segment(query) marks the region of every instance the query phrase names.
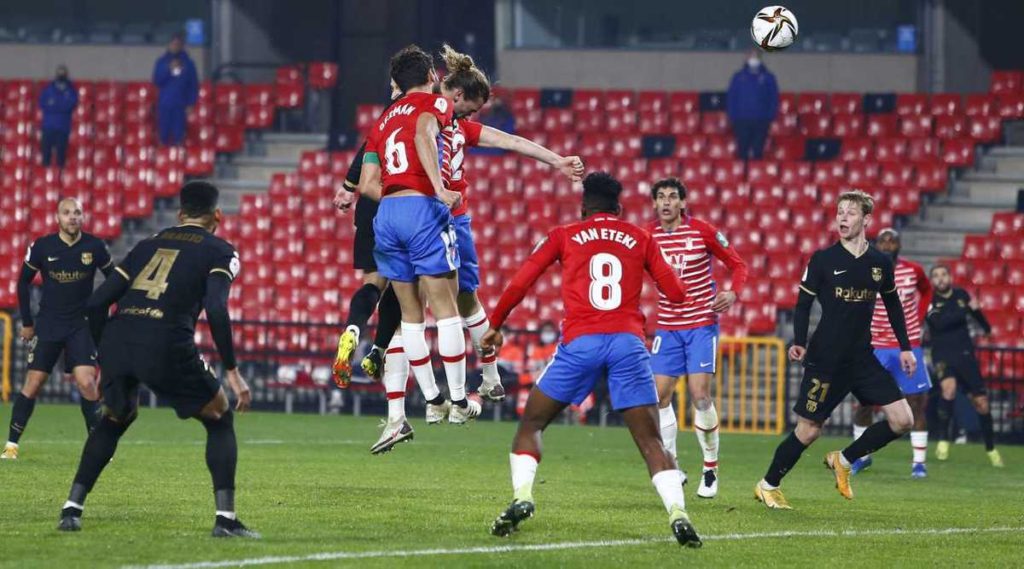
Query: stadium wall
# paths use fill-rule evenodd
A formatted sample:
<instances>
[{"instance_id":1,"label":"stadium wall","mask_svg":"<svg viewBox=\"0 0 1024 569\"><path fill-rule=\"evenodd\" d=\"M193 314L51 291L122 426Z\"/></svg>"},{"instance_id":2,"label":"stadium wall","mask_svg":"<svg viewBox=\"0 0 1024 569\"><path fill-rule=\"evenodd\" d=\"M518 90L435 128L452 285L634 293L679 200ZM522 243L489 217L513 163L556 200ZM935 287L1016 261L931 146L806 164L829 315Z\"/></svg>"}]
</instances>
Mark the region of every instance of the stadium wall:
<instances>
[{"instance_id":1,"label":"stadium wall","mask_svg":"<svg viewBox=\"0 0 1024 569\"><path fill-rule=\"evenodd\" d=\"M612 89L710 91L725 90L733 73L739 69L746 57L746 53L728 52L502 49L498 53L498 74L501 84L508 86L585 87ZM787 91L914 92L918 90L918 56L914 54L789 53L764 55L764 62L775 73L781 89Z\"/></svg>"},{"instance_id":2,"label":"stadium wall","mask_svg":"<svg viewBox=\"0 0 1024 569\"><path fill-rule=\"evenodd\" d=\"M0 77L11 78L44 78L52 76L58 64L67 64L72 79L150 80L156 59L166 51L166 45L81 45L0 44ZM187 50L195 63L200 77L205 77L207 56L205 48L188 47Z\"/></svg>"}]
</instances>

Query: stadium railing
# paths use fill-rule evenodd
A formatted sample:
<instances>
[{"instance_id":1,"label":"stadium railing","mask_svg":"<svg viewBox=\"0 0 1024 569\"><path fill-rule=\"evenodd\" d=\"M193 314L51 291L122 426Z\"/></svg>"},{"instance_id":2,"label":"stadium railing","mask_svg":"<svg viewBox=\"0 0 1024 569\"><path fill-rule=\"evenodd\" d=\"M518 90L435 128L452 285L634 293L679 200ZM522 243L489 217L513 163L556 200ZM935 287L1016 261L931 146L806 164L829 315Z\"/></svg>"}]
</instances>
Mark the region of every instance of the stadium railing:
<instances>
[{"instance_id":1,"label":"stadium railing","mask_svg":"<svg viewBox=\"0 0 1024 569\"><path fill-rule=\"evenodd\" d=\"M725 432L779 434L787 427L786 404L787 367L784 342L778 337L721 337L713 390L721 430ZM688 400L689 396L684 378L677 383L678 411L678 422L680 429L693 428L692 408Z\"/></svg>"},{"instance_id":2,"label":"stadium railing","mask_svg":"<svg viewBox=\"0 0 1024 569\"><path fill-rule=\"evenodd\" d=\"M2 363L0 363L0 395L0 399L5 403L9 401L9 397L12 389L11 378L11 368L14 337L14 328L11 316L5 312L0 312L0 330L2 330Z\"/></svg>"},{"instance_id":3,"label":"stadium railing","mask_svg":"<svg viewBox=\"0 0 1024 569\"><path fill-rule=\"evenodd\" d=\"M1001 441L1019 443L1024 443L1024 348L1014 347L987 346L976 348L976 352L989 394L990 407L994 422L994 428L997 436Z\"/></svg>"}]
</instances>

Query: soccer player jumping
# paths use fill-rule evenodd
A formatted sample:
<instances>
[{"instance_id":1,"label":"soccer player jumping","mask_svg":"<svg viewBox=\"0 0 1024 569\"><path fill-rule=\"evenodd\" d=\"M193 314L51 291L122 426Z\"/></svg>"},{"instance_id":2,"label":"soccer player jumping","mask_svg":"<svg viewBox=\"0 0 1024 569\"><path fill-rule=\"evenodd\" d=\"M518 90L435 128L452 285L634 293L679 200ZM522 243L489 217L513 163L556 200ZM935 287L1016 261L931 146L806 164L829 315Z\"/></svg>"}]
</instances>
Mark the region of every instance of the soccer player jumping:
<instances>
[{"instance_id":1,"label":"soccer player jumping","mask_svg":"<svg viewBox=\"0 0 1024 569\"><path fill-rule=\"evenodd\" d=\"M912 412L895 379L878 361L871 347L871 322L877 295L881 293L891 326L899 345L901 370L912 377L917 366L908 335L890 257L871 246L865 236L865 229L870 222L874 203L872 197L860 190L839 195L836 220L840 242L813 254L802 278L794 320L795 340L788 353L791 360L803 362L805 370L794 411L798 416L796 428L777 448L765 477L754 486L755 497L769 508L792 509L779 488L783 478L796 464L804 450L820 436L823 423L851 391L863 405L880 405L887 418L872 425L855 441L843 450L829 452L825 458L826 467L833 472L838 492L847 499L854 498L850 482L851 464L859 458L883 447L911 429L913 422ZM816 298L821 306L823 315L808 345L807 339L811 307Z\"/></svg>"},{"instance_id":2,"label":"soccer player jumping","mask_svg":"<svg viewBox=\"0 0 1024 569\"><path fill-rule=\"evenodd\" d=\"M653 342L651 363L659 393L659 409L661 432L666 449L675 459L678 427L672 400L678 380L685 377L694 408L695 432L703 454L703 470L697 493L702 498L712 498L717 495L718 481L719 423L710 390L715 371L719 329L716 315L727 310L734 304L747 276L746 265L721 232L709 223L686 214L686 188L677 178L657 181L651 189L658 221L651 225L652 234L666 259L686 284L691 294L685 303L674 303L662 293L659 299L656 336ZM712 256L722 260L732 273L731 289L716 292L716 285L712 278Z\"/></svg>"},{"instance_id":3,"label":"soccer player jumping","mask_svg":"<svg viewBox=\"0 0 1024 569\"><path fill-rule=\"evenodd\" d=\"M659 247L647 231L619 219L621 184L606 173L592 173L583 180L582 222L555 228L539 243L503 293L491 317L491 329L481 342L485 348L500 348L503 338L500 329L512 309L521 301L535 281L556 261L562 265L562 294L566 315L562 325L562 341L551 361L531 391L513 443L510 459L514 498L510 506L494 521L491 531L495 536L507 536L534 513L533 483L541 456L542 431L570 404L579 404L590 394L599 378L606 375L613 408L621 413L646 463L655 487L669 513L671 528L679 544L697 548L702 544L685 511L682 473L662 443L658 427L657 406L658 398L644 341L644 318L639 306L644 271L650 273L659 288L673 303L687 300L685 285L663 258Z\"/></svg>"}]
</instances>

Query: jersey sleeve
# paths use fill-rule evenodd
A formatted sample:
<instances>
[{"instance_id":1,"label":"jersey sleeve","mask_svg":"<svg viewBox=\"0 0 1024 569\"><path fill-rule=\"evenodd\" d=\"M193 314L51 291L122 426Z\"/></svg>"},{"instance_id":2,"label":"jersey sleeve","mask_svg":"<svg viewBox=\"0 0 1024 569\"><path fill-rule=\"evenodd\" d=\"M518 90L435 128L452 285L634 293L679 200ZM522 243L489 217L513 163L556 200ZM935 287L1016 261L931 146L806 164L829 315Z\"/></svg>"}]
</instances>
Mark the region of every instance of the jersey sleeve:
<instances>
[{"instance_id":1,"label":"jersey sleeve","mask_svg":"<svg viewBox=\"0 0 1024 569\"><path fill-rule=\"evenodd\" d=\"M217 250L212 261L210 274L221 273L225 275L232 281L237 277L241 268L240 255L230 244L224 243Z\"/></svg>"},{"instance_id":2,"label":"jersey sleeve","mask_svg":"<svg viewBox=\"0 0 1024 569\"><path fill-rule=\"evenodd\" d=\"M375 126L368 136L366 141L363 146L362 159L359 164L360 169L363 163L373 163L380 164L378 147L379 143L378 130ZM358 174L356 177L356 181L358 184Z\"/></svg>"},{"instance_id":3,"label":"jersey sleeve","mask_svg":"<svg viewBox=\"0 0 1024 569\"><path fill-rule=\"evenodd\" d=\"M526 293L550 265L560 259L564 240L564 231L560 228L556 228L538 244L526 261L518 270L511 281L502 294L490 318L491 329L499 329L504 323L510 313L523 299Z\"/></svg>"},{"instance_id":4,"label":"jersey sleeve","mask_svg":"<svg viewBox=\"0 0 1024 569\"><path fill-rule=\"evenodd\" d=\"M480 138L483 127L481 123L469 120L460 120L459 122L465 136L465 147L474 147L479 145Z\"/></svg>"},{"instance_id":5,"label":"jersey sleeve","mask_svg":"<svg viewBox=\"0 0 1024 569\"><path fill-rule=\"evenodd\" d=\"M40 245L40 240L36 240L27 249L24 263L31 269L38 272L43 265L45 257L45 253Z\"/></svg>"},{"instance_id":6,"label":"jersey sleeve","mask_svg":"<svg viewBox=\"0 0 1024 569\"><path fill-rule=\"evenodd\" d=\"M364 141L355 155L350 165L343 183L346 189L353 190L357 187L359 182L363 160L368 145L368 141Z\"/></svg>"},{"instance_id":7,"label":"jersey sleeve","mask_svg":"<svg viewBox=\"0 0 1024 569\"><path fill-rule=\"evenodd\" d=\"M700 231L707 247L713 255L722 261L731 272L731 290L738 294L746 282L748 274L747 265L732 246L721 231L712 224L702 221L699 226Z\"/></svg>"},{"instance_id":8,"label":"jersey sleeve","mask_svg":"<svg viewBox=\"0 0 1024 569\"><path fill-rule=\"evenodd\" d=\"M890 294L896 292L895 276L893 263L886 257L883 262L882 273L882 280L880 284L880 290L882 294Z\"/></svg>"},{"instance_id":9,"label":"jersey sleeve","mask_svg":"<svg viewBox=\"0 0 1024 569\"><path fill-rule=\"evenodd\" d=\"M816 252L812 256L804 272L800 283L799 288L805 292L817 296L820 285L821 277L821 267L820 252Z\"/></svg>"},{"instance_id":10,"label":"jersey sleeve","mask_svg":"<svg viewBox=\"0 0 1024 569\"><path fill-rule=\"evenodd\" d=\"M95 265L101 270L108 271L113 262L108 248L105 242L101 240L97 240L97 243L95 257Z\"/></svg>"}]
</instances>

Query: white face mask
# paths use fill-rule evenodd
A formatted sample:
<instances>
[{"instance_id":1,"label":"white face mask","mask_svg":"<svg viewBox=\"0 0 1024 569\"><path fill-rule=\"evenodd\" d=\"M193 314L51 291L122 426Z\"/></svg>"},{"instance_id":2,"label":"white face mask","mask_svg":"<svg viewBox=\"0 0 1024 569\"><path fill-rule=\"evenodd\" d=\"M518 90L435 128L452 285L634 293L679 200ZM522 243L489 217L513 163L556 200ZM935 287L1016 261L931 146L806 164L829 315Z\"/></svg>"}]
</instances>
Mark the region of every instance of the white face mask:
<instances>
[{"instance_id":1,"label":"white face mask","mask_svg":"<svg viewBox=\"0 0 1024 569\"><path fill-rule=\"evenodd\" d=\"M750 68L755 69L756 69L761 65L761 61L756 57L752 57L747 60L747 64Z\"/></svg>"}]
</instances>

